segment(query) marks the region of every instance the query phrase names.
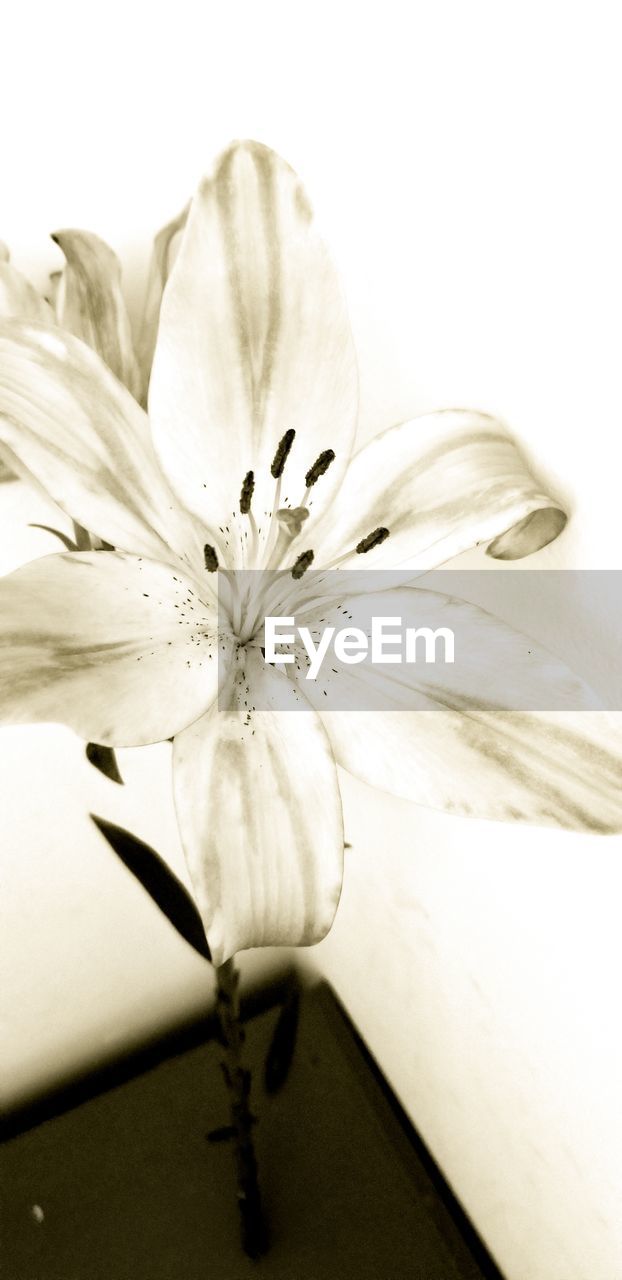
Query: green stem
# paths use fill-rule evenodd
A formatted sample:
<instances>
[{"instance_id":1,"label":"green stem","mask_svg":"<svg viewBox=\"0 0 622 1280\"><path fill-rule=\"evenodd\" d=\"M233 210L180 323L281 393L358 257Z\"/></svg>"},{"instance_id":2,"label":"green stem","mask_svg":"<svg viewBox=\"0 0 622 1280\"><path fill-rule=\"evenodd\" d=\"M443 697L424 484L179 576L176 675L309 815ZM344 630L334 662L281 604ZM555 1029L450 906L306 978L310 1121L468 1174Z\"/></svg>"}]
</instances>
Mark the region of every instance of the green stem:
<instances>
[{"instance_id":1,"label":"green stem","mask_svg":"<svg viewBox=\"0 0 622 1280\"><path fill-rule=\"evenodd\" d=\"M248 1257L257 1258L266 1250L267 1242L259 1189L257 1166L252 1135L253 1118L250 1111L251 1072L243 1066L242 1055L244 1032L240 1022L239 999L239 975L232 958L216 968L217 985L216 1010L220 1027L224 1052L222 1068L229 1095L234 1146L234 1154L237 1182L237 1195L241 1221L242 1246Z\"/></svg>"}]
</instances>

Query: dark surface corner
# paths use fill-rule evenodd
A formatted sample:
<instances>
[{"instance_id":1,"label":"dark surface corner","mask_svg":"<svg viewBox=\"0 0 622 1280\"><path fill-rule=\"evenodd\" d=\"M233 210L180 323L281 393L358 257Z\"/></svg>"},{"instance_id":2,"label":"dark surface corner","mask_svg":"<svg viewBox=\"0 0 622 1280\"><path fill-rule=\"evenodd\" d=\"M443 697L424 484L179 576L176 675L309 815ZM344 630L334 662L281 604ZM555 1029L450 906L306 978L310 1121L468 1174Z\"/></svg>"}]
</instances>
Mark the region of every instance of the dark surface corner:
<instances>
[{"instance_id":1,"label":"dark surface corner","mask_svg":"<svg viewBox=\"0 0 622 1280\"><path fill-rule=\"evenodd\" d=\"M236 1280L252 1271L262 1280L409 1280L503 1280L494 1263L328 984L301 988L293 971L274 985L253 993L244 1006L247 1054L253 1073L256 1148L272 1248L261 1261L251 1265L239 1249L231 1147L226 1139L227 1105L213 1023L202 1021L60 1091L10 1119L1 1155L4 1237L3 1280L167 1280Z\"/></svg>"}]
</instances>

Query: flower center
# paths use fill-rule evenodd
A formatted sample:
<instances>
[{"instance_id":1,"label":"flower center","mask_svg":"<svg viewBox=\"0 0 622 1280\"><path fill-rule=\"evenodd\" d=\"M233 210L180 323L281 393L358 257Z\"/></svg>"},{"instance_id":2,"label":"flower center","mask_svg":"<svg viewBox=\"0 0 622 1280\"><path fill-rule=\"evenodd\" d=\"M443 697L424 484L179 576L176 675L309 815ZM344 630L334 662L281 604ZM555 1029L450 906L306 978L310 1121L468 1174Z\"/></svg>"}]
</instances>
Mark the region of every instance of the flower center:
<instances>
[{"instance_id":1,"label":"flower center","mask_svg":"<svg viewBox=\"0 0 622 1280\"><path fill-rule=\"evenodd\" d=\"M312 489L328 470L335 458L334 449L323 450L305 474L305 489L298 506L280 506L282 477L295 439L295 430L288 429L279 442L270 469L276 485L267 528L258 527L252 508L255 485L254 470L246 471L240 490L239 515L244 518L245 526L238 530L242 551L242 571L232 571L220 566L216 548L209 544L204 547L205 569L211 573L220 569L219 594L229 616L231 627L240 644L245 645L263 635L264 617L272 615L285 615L292 610L295 599L300 593L299 583L315 559L314 549L307 547L297 553L293 545L300 536L309 515L309 496ZM383 526L377 528L322 569L335 570L354 554L365 554L384 542L390 531ZM304 594L305 613L322 599L321 582L314 582L311 591ZM228 526L220 532L232 535Z\"/></svg>"}]
</instances>

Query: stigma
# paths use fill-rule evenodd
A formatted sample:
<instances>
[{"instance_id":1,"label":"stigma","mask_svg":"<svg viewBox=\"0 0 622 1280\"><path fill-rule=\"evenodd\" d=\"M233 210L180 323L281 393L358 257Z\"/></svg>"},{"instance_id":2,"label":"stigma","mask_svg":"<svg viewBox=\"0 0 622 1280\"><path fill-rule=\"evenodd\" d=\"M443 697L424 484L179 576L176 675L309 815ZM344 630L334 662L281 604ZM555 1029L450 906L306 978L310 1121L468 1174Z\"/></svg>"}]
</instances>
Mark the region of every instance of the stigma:
<instances>
[{"instance_id":1,"label":"stigma","mask_svg":"<svg viewBox=\"0 0 622 1280\"><path fill-rule=\"evenodd\" d=\"M277 511L276 515L279 522L288 532L292 538L299 534L303 524L309 516L309 510L305 507L299 507L295 508L282 508Z\"/></svg>"}]
</instances>

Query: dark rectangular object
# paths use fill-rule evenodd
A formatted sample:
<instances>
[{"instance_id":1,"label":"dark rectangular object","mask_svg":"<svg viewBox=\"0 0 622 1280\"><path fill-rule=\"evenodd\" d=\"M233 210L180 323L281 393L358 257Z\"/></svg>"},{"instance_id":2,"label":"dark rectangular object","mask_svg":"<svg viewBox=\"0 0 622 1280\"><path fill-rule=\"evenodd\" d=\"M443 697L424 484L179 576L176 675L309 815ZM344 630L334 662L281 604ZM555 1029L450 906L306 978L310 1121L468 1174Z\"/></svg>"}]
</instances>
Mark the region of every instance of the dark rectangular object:
<instances>
[{"instance_id":1,"label":"dark rectangular object","mask_svg":"<svg viewBox=\"0 0 622 1280\"><path fill-rule=\"evenodd\" d=\"M303 993L294 1061L282 1089L266 1093L264 1065L280 1009L265 1010L247 1022L248 1057L254 1072L253 1105L259 1116L256 1135L262 1189L271 1238L270 1253L253 1265L240 1251L232 1156L228 1142L209 1142L206 1135L228 1122L226 1094L218 1066L219 1050L214 1041L190 1048L6 1141L1 1155L4 1215L2 1280L237 1280L254 1272L262 1280L501 1280L498 1272L376 1070L328 987L323 985Z\"/></svg>"}]
</instances>

